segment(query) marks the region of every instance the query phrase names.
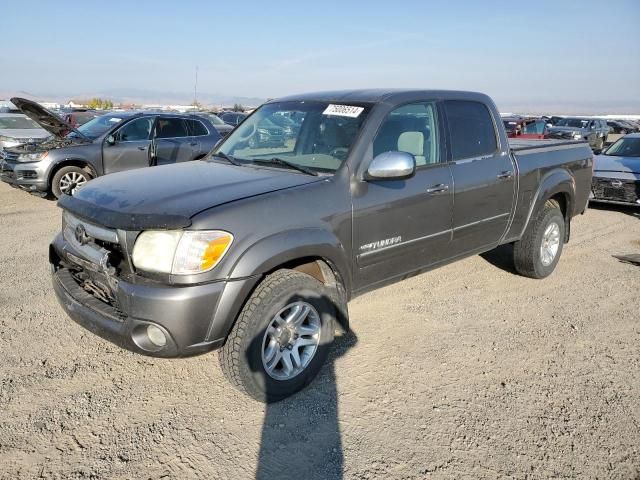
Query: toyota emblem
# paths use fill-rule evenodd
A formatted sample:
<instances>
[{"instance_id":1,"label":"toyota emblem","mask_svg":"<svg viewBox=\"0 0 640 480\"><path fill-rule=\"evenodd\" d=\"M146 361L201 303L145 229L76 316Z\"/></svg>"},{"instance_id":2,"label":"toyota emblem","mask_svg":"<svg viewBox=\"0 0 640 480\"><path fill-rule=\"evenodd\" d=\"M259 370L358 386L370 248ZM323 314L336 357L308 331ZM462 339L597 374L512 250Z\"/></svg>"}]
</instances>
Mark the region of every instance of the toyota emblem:
<instances>
[{"instance_id":1,"label":"toyota emblem","mask_svg":"<svg viewBox=\"0 0 640 480\"><path fill-rule=\"evenodd\" d=\"M611 183L612 186L617 188L622 187L622 182L619 180L612 180Z\"/></svg>"},{"instance_id":2,"label":"toyota emblem","mask_svg":"<svg viewBox=\"0 0 640 480\"><path fill-rule=\"evenodd\" d=\"M86 232L84 225L80 224L78 224L75 229L75 230L74 234L75 238L79 244L84 245L88 243L89 241L89 237Z\"/></svg>"}]
</instances>

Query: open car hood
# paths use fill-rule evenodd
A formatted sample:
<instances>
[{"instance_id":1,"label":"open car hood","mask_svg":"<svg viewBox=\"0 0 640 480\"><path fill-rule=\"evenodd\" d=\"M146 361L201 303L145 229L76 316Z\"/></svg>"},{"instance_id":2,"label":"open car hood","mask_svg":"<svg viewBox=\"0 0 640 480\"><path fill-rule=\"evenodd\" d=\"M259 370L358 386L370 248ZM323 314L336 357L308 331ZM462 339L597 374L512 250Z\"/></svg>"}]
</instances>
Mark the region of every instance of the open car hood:
<instances>
[{"instance_id":1,"label":"open car hood","mask_svg":"<svg viewBox=\"0 0 640 480\"><path fill-rule=\"evenodd\" d=\"M36 122L44 129L59 139L63 139L68 133L72 132L76 133L79 137L87 141L91 140L59 117L46 109L37 103L30 100L18 97L14 97L9 100L24 114Z\"/></svg>"}]
</instances>

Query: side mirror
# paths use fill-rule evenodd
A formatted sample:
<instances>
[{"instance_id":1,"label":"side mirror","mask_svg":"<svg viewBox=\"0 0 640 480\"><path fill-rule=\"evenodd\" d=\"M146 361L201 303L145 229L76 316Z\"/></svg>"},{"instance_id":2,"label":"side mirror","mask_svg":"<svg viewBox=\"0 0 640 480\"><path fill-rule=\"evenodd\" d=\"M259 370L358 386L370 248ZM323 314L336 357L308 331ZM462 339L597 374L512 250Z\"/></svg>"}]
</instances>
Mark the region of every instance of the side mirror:
<instances>
[{"instance_id":1,"label":"side mirror","mask_svg":"<svg viewBox=\"0 0 640 480\"><path fill-rule=\"evenodd\" d=\"M414 156L406 152L394 151L388 151L377 155L372 161L367 170L366 178L372 180L394 180L410 178L415 174L416 164Z\"/></svg>"},{"instance_id":2,"label":"side mirror","mask_svg":"<svg viewBox=\"0 0 640 480\"><path fill-rule=\"evenodd\" d=\"M114 135L109 135L106 139L106 143L110 145L114 145L116 142Z\"/></svg>"}]
</instances>

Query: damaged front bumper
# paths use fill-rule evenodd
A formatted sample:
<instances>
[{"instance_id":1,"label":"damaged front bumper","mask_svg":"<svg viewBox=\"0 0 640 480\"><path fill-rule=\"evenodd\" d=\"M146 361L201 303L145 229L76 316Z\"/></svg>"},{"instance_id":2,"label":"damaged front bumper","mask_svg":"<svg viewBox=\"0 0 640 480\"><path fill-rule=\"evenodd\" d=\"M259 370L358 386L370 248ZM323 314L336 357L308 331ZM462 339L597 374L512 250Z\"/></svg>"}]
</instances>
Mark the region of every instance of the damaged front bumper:
<instances>
[{"instance_id":1,"label":"damaged front bumper","mask_svg":"<svg viewBox=\"0 0 640 480\"><path fill-rule=\"evenodd\" d=\"M51 244L49 253L54 289L60 304L72 320L101 337L129 350L146 355L160 357L175 357L188 356L206 352L222 346L247 293L257 280L253 278L212 282L204 284L181 286L159 284L130 276L125 280L113 274L114 269L105 262L96 258L95 250L101 250L94 246L93 251L87 251L72 239L68 242L61 232ZM155 334L164 337L164 346L153 342L149 326L155 327Z\"/></svg>"}]
</instances>

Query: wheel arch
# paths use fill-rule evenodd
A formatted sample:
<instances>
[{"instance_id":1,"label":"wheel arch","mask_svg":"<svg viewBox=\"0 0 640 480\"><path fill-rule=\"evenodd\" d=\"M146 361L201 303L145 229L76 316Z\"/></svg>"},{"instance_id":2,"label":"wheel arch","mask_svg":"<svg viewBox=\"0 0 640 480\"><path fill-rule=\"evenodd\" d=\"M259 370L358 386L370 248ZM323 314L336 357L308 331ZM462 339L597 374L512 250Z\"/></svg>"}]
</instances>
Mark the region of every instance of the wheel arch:
<instances>
[{"instance_id":1,"label":"wheel arch","mask_svg":"<svg viewBox=\"0 0 640 480\"><path fill-rule=\"evenodd\" d=\"M226 338L236 321L239 314L247 300L261 281L268 275L280 269L291 269L310 275L328 287L329 299L336 309L336 317L342 329L348 332L349 326L347 305L351 290L351 278L346 252L336 237L328 231L317 229L304 229L294 232L284 232L257 242L247 249L230 270L228 286L219 301L207 336L208 340Z\"/></svg>"},{"instance_id":2,"label":"wheel arch","mask_svg":"<svg viewBox=\"0 0 640 480\"><path fill-rule=\"evenodd\" d=\"M575 196L575 180L566 169L556 169L546 174L542 179L531 204L525 225L521 233L521 237L528 227L533 217L544 205L549 200L556 200L559 204L565 220L565 237L564 242L567 243L570 237L570 221L573 215Z\"/></svg>"},{"instance_id":3,"label":"wheel arch","mask_svg":"<svg viewBox=\"0 0 640 480\"><path fill-rule=\"evenodd\" d=\"M75 166L87 170L90 175L94 178L98 176L97 172L91 164L85 160L77 158L69 158L60 161L53 165L49 171L47 179L47 183L49 190L51 190L53 178L60 169L70 166Z\"/></svg>"}]
</instances>

